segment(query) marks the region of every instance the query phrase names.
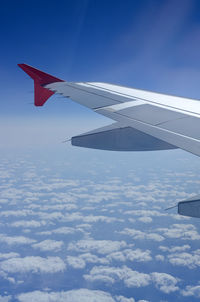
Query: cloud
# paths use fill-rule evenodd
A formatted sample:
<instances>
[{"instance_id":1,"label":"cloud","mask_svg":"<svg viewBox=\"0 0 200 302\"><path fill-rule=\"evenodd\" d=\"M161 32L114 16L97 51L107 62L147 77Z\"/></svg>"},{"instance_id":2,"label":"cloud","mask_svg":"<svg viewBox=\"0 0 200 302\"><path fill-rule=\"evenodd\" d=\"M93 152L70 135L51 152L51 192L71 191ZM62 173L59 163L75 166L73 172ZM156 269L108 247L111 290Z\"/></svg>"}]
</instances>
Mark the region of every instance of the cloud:
<instances>
[{"instance_id":1,"label":"cloud","mask_svg":"<svg viewBox=\"0 0 200 302\"><path fill-rule=\"evenodd\" d=\"M191 269L195 268L200 266L200 249L198 249L190 253L182 252L184 253L173 253L169 255L168 254L168 259L170 263L176 266L185 266Z\"/></svg>"},{"instance_id":2,"label":"cloud","mask_svg":"<svg viewBox=\"0 0 200 302\"><path fill-rule=\"evenodd\" d=\"M37 212L37 215L40 219L45 220L51 221L53 220L57 220L59 221L64 219L64 215L60 212L59 211L55 211L50 213L46 212Z\"/></svg>"},{"instance_id":3,"label":"cloud","mask_svg":"<svg viewBox=\"0 0 200 302\"><path fill-rule=\"evenodd\" d=\"M30 210L24 209L20 210L14 210L2 211L0 214L1 217L8 217L10 216L19 217L23 216L21 217L26 217L27 215L31 215L34 213Z\"/></svg>"},{"instance_id":4,"label":"cloud","mask_svg":"<svg viewBox=\"0 0 200 302\"><path fill-rule=\"evenodd\" d=\"M88 240L82 240L72 243L71 242L68 246L68 250L70 250L80 252L96 252L100 254L108 254L121 249L122 248L126 247L127 245L125 241L121 241L101 240L94 240L90 239Z\"/></svg>"},{"instance_id":5,"label":"cloud","mask_svg":"<svg viewBox=\"0 0 200 302\"><path fill-rule=\"evenodd\" d=\"M85 268L86 263L85 262L84 260L78 257L68 256L67 255L67 259L66 259L69 266L73 267L75 269L81 269Z\"/></svg>"},{"instance_id":6,"label":"cloud","mask_svg":"<svg viewBox=\"0 0 200 302\"><path fill-rule=\"evenodd\" d=\"M126 254L125 256L124 251L115 251L117 252L113 252L107 256L107 259L110 261L108 262L115 260L113 261L118 261L125 262L126 260Z\"/></svg>"},{"instance_id":7,"label":"cloud","mask_svg":"<svg viewBox=\"0 0 200 302\"><path fill-rule=\"evenodd\" d=\"M109 261L107 257L106 258L102 257L101 258L93 254L89 253L86 253L82 254L78 257L82 259L87 263L94 263L105 264L109 264Z\"/></svg>"},{"instance_id":8,"label":"cloud","mask_svg":"<svg viewBox=\"0 0 200 302\"><path fill-rule=\"evenodd\" d=\"M13 258L20 257L20 255L19 254L14 252L9 252L11 253L0 253L0 260L5 259Z\"/></svg>"},{"instance_id":9,"label":"cloud","mask_svg":"<svg viewBox=\"0 0 200 302\"><path fill-rule=\"evenodd\" d=\"M136 271L131 269L126 266L120 267L122 268L117 267L101 266L96 266L91 269L89 274L84 275L84 277L87 281L94 282L101 282L105 283L109 285L122 281L126 287L134 287L138 288L147 286L152 283L156 286L156 288L163 292L168 294L175 291L179 289L177 285L179 279L172 276L172 275L165 273L153 272L149 274L144 273Z\"/></svg>"},{"instance_id":10,"label":"cloud","mask_svg":"<svg viewBox=\"0 0 200 302\"><path fill-rule=\"evenodd\" d=\"M107 259L111 260L120 261L124 262L128 260L128 261L137 262L147 262L152 260L151 254L150 250L144 250L146 251L139 249L124 249L126 250L114 252L108 255L107 258Z\"/></svg>"},{"instance_id":11,"label":"cloud","mask_svg":"<svg viewBox=\"0 0 200 302\"><path fill-rule=\"evenodd\" d=\"M181 246L174 246L170 248L171 247L163 246L159 246L159 249L163 251L164 252L169 251L171 253L175 252L179 252L184 251L190 249L190 246L188 245L183 245Z\"/></svg>"},{"instance_id":12,"label":"cloud","mask_svg":"<svg viewBox=\"0 0 200 302\"><path fill-rule=\"evenodd\" d=\"M152 258L150 254L151 254L150 250L146 250L144 251L140 249L134 249L136 250L129 249L127 250L125 250L124 253L126 255L126 259L130 261L143 262L147 262L152 260Z\"/></svg>"},{"instance_id":13,"label":"cloud","mask_svg":"<svg viewBox=\"0 0 200 302\"><path fill-rule=\"evenodd\" d=\"M83 231L79 228L67 227L62 227L55 229L46 231L38 232L37 234L41 235L45 235L60 234L66 235L71 234L75 234L77 232L81 232Z\"/></svg>"},{"instance_id":14,"label":"cloud","mask_svg":"<svg viewBox=\"0 0 200 302\"><path fill-rule=\"evenodd\" d=\"M155 273L151 273L152 280L155 284L158 289L163 292L167 294L171 293L172 292L176 291L180 288L177 286L176 286L179 280L179 279L176 278L168 274L164 273L153 272Z\"/></svg>"},{"instance_id":15,"label":"cloud","mask_svg":"<svg viewBox=\"0 0 200 302\"><path fill-rule=\"evenodd\" d=\"M200 285L195 285L197 286L186 286L186 289L185 289L181 291L181 294L186 297L189 296L194 296L200 298Z\"/></svg>"},{"instance_id":16,"label":"cloud","mask_svg":"<svg viewBox=\"0 0 200 302\"><path fill-rule=\"evenodd\" d=\"M161 295L178 292L179 280L169 274L172 265L182 265L184 269L190 266L199 267L199 257L198 252L191 252L192 248L181 239L172 237L181 234L186 238L190 238L190 232L198 234L199 232L192 219L187 225L178 220L176 225L169 225L172 220L176 223L172 216L162 212L162 200L158 198L164 181L163 197L174 185L168 187L168 178L159 182L160 174L156 175L152 170L152 181L142 187L133 188L133 183L129 180L124 180L122 176L120 182L106 184L105 191L101 196L104 183L111 179L108 173L106 179L97 181L102 184L96 192L94 181L81 179L76 186L64 186L65 182L58 178L56 187L50 185L52 184L55 170L42 172L43 168L51 169L46 163L38 169L30 161L30 166L34 173L38 172L36 184L31 179L23 181L21 174L13 173L13 182L10 187L28 185L22 188L24 193L16 192L18 197L23 196L20 204L13 199L8 199L8 204L1 203L1 222L5 224L2 229L5 234L0 234L0 243L2 247L2 254L0 254L0 271L5 274L5 278L1 275L2 281L10 287L17 286L19 276L24 279L24 284L20 285L20 297L29 302L36 292L26 293L27 284L26 276L43 276L43 274L65 272L60 275L61 279L81 277L77 281L77 289L83 281L88 287L98 289L113 288L111 299L118 302L133 302L134 298L130 295L133 289L138 300L148 295L151 299L156 291L162 291ZM69 294L59 292L55 284L54 292L48 289L44 290L42 283L37 289L41 290L34 300L38 302L41 294L43 300L65 301ZM110 199L110 194L113 189L117 191L118 199ZM124 197L127 187L131 196L135 196L136 202L132 203L132 197ZM24 227L30 227L30 233L19 236ZM61 258L48 256L57 256L53 252L62 249ZM41 181L44 185L40 192L36 191ZM50 281L46 275L46 287L51 287ZM152 198L150 204L146 202L149 192ZM154 272L156 264L160 264L159 272ZM29 170L28 162L24 162L24 169ZM21 246L16 246L16 244L26 244L20 253ZM118 296L127 292L129 297ZM182 288L187 280L187 276L182 282ZM170 240L171 244L164 244L171 238L176 240ZM139 294L143 289L148 294ZM115 292L116 286L122 290ZM21 172L21 165L19 161L18 166ZM10 171L15 171L12 165ZM150 224L154 219L156 224ZM164 273L160 272L163 266ZM115 188L120 184L120 189ZM67 177L64 171L63 177ZM127 173L127 179L131 179ZM63 249L66 245L66 253ZM44 230L40 228L45 225ZM9 289L7 295L11 294ZM183 255L183 252L190 255ZM179 264L172 264L173 261ZM174 234L173 229L177 230ZM178 258L176 254L180 254Z\"/></svg>"},{"instance_id":17,"label":"cloud","mask_svg":"<svg viewBox=\"0 0 200 302\"><path fill-rule=\"evenodd\" d=\"M159 212L160 211L154 210L128 210L130 211L126 211L125 214L128 215L136 216L147 217L154 217L167 216L167 214Z\"/></svg>"},{"instance_id":18,"label":"cloud","mask_svg":"<svg viewBox=\"0 0 200 302\"><path fill-rule=\"evenodd\" d=\"M151 281L151 277L147 274L141 273L136 271L132 271L129 275L124 281L125 286L130 287L138 287L136 288L143 287L149 285Z\"/></svg>"},{"instance_id":19,"label":"cloud","mask_svg":"<svg viewBox=\"0 0 200 302\"><path fill-rule=\"evenodd\" d=\"M144 223L151 223L152 222L152 218L147 216L142 217L138 218L138 220Z\"/></svg>"},{"instance_id":20,"label":"cloud","mask_svg":"<svg viewBox=\"0 0 200 302\"><path fill-rule=\"evenodd\" d=\"M169 227L171 228L158 228L157 231L162 233L164 237L171 238L185 240L200 240L200 236L198 232L197 231L195 226L191 224L174 224Z\"/></svg>"},{"instance_id":21,"label":"cloud","mask_svg":"<svg viewBox=\"0 0 200 302\"><path fill-rule=\"evenodd\" d=\"M17 221L10 224L11 227L18 227L31 228L29 227L33 228L36 228L42 226L46 224L44 221L28 220L24 221L26 220L20 220L22 221Z\"/></svg>"},{"instance_id":22,"label":"cloud","mask_svg":"<svg viewBox=\"0 0 200 302\"><path fill-rule=\"evenodd\" d=\"M155 256L155 259L158 261L164 261L164 259L165 259L163 255L159 255L159 254Z\"/></svg>"},{"instance_id":23,"label":"cloud","mask_svg":"<svg viewBox=\"0 0 200 302\"><path fill-rule=\"evenodd\" d=\"M43 242L33 244L32 247L35 249L40 249L42 251L59 251L62 247L64 244L64 242L62 241L48 240L49 239L42 241Z\"/></svg>"},{"instance_id":24,"label":"cloud","mask_svg":"<svg viewBox=\"0 0 200 302\"><path fill-rule=\"evenodd\" d=\"M17 296L18 301L23 302L31 301L32 302L67 302L65 301L74 302L80 301L83 302L113 302L118 301L120 300L116 300L108 293L103 291L97 290L82 289L78 289L76 290L72 290L64 292L65 291L59 292L49 292L35 291L27 293L23 293ZM132 302L131 299L130 302Z\"/></svg>"},{"instance_id":25,"label":"cloud","mask_svg":"<svg viewBox=\"0 0 200 302\"><path fill-rule=\"evenodd\" d=\"M67 263L74 268L84 268L86 264L87 263L91 263L108 264L113 261L122 262L128 261L137 262L147 262L152 260L151 253L149 250L145 250L137 249L134 250L130 249L124 249L126 250L113 252L107 254L107 250L105 254L105 250L101 251L101 255L103 251L103 254L107 256L105 257L99 257L90 253L85 253L75 257L76 256L68 256L67 259ZM90 246L90 249L96 251L97 247L98 246Z\"/></svg>"},{"instance_id":26,"label":"cloud","mask_svg":"<svg viewBox=\"0 0 200 302\"><path fill-rule=\"evenodd\" d=\"M151 281L151 277L147 274L146 274L131 270L131 269L125 266L121 268L117 267L101 266L96 266L94 267L93 267L88 275L84 275L84 277L87 281L94 282L99 281L97 282L102 282L110 284L114 284L116 282L123 281L126 287L140 287L147 286Z\"/></svg>"},{"instance_id":27,"label":"cloud","mask_svg":"<svg viewBox=\"0 0 200 302\"><path fill-rule=\"evenodd\" d=\"M123 296L115 296L116 301L119 302L135 302L135 299L133 298L127 298Z\"/></svg>"},{"instance_id":28,"label":"cloud","mask_svg":"<svg viewBox=\"0 0 200 302\"><path fill-rule=\"evenodd\" d=\"M10 295L8 296L1 296L0 294L0 302L7 302L11 301L12 297Z\"/></svg>"},{"instance_id":29,"label":"cloud","mask_svg":"<svg viewBox=\"0 0 200 302\"><path fill-rule=\"evenodd\" d=\"M123 231L117 232L120 234L127 235L134 239L139 240L150 240L157 241L159 242L164 240L165 238L159 234L155 233L148 233L148 231L144 232L139 230L129 228L125 228Z\"/></svg>"},{"instance_id":30,"label":"cloud","mask_svg":"<svg viewBox=\"0 0 200 302\"><path fill-rule=\"evenodd\" d=\"M26 256L28 257L20 258L11 258L7 260L5 260L0 263L0 267L4 272L11 273L26 273L30 272L33 273L52 273L61 272L65 270L66 266L64 262L58 257L50 257L44 258L37 256Z\"/></svg>"},{"instance_id":31,"label":"cloud","mask_svg":"<svg viewBox=\"0 0 200 302\"><path fill-rule=\"evenodd\" d=\"M57 234L75 234L73 233L78 232L82 231L80 229L76 229L71 227L61 227L59 228L58 228L54 230L51 231L52 233Z\"/></svg>"},{"instance_id":32,"label":"cloud","mask_svg":"<svg viewBox=\"0 0 200 302\"><path fill-rule=\"evenodd\" d=\"M9 236L2 234L0 234L0 242L3 242L9 245L19 245L30 244L36 242L36 240L32 239L22 236Z\"/></svg>"}]
</instances>

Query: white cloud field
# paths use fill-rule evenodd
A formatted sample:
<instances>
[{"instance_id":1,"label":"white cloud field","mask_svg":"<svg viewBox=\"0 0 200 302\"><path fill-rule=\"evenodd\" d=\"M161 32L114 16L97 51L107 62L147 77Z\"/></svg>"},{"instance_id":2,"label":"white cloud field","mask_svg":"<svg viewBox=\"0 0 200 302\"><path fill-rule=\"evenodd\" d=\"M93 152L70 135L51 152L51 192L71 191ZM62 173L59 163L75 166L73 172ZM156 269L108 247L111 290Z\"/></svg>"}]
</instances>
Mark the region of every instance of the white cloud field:
<instances>
[{"instance_id":1,"label":"white cloud field","mask_svg":"<svg viewBox=\"0 0 200 302\"><path fill-rule=\"evenodd\" d=\"M198 301L199 293L198 271L200 264L200 252L199 243L200 235L198 219L179 216L175 209L165 212L165 208L198 192L200 180L198 175L199 163L195 158L180 151L163 153L139 154L121 154L91 151L73 151L60 149L47 154L29 150L26 154L18 153L13 155L2 152L0 164L0 282L1 286L0 301L45 301L125 302L176 301ZM152 163L148 162L152 155Z\"/></svg>"}]
</instances>

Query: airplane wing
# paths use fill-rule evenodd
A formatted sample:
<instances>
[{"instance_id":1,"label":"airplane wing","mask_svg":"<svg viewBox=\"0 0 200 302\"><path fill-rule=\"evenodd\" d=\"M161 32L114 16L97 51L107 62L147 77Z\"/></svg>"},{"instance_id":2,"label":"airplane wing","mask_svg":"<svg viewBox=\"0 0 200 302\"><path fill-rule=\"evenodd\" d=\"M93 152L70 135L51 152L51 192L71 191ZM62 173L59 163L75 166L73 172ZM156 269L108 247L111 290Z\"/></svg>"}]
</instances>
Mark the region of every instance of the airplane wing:
<instances>
[{"instance_id":1,"label":"airplane wing","mask_svg":"<svg viewBox=\"0 0 200 302\"><path fill-rule=\"evenodd\" d=\"M200 157L200 101L191 99L168 95L110 84L93 82L67 82L52 76L30 66L25 64L18 64L28 75L34 79L35 93L35 106L42 106L51 95L55 93L60 94L77 102L115 121L115 123L72 138L72 145L107 150L128 151L137 151L160 150L180 148L196 155Z\"/></svg>"}]
</instances>

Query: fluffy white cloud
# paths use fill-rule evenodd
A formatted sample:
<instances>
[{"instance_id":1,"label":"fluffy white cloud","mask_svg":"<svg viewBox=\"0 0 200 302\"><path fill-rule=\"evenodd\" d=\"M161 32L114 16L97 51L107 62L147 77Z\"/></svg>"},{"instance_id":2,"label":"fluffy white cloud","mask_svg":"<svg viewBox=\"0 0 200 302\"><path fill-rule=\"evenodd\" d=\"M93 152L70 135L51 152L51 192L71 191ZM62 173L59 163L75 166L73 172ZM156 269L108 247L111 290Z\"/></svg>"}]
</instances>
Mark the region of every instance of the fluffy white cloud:
<instances>
[{"instance_id":1,"label":"fluffy white cloud","mask_svg":"<svg viewBox=\"0 0 200 302\"><path fill-rule=\"evenodd\" d=\"M15 227L33 228L36 228L46 224L44 221L28 220L20 220L22 221L17 221L10 224L10 226Z\"/></svg>"},{"instance_id":2,"label":"fluffy white cloud","mask_svg":"<svg viewBox=\"0 0 200 302\"><path fill-rule=\"evenodd\" d=\"M143 240L147 239L148 240L158 241L159 242L164 240L165 238L159 234L155 233L151 233L145 232L138 230L130 228L125 228L124 230L119 232L120 234L127 235L134 239Z\"/></svg>"},{"instance_id":3,"label":"fluffy white cloud","mask_svg":"<svg viewBox=\"0 0 200 302\"><path fill-rule=\"evenodd\" d=\"M152 283L161 291L168 294L175 291L179 289L177 285L179 279L172 276L172 275L165 273L161 273L155 272L148 274L135 271L131 269L126 266L120 267L122 268L117 267L101 266L96 266L91 269L90 273L83 277L88 281L93 282L101 282L109 284L113 284L116 282L123 281L126 287L143 287L147 286Z\"/></svg>"},{"instance_id":4,"label":"fluffy white cloud","mask_svg":"<svg viewBox=\"0 0 200 302\"><path fill-rule=\"evenodd\" d=\"M106 283L110 283L112 284L116 282L123 281L126 286L129 287L139 287L146 286L150 283L151 279L151 277L147 274L146 274L131 270L131 269L125 266L121 268L117 267L99 266L94 266L91 271L89 275L84 275L84 278L88 281L93 282L97 281Z\"/></svg>"},{"instance_id":5,"label":"fluffy white cloud","mask_svg":"<svg viewBox=\"0 0 200 302\"><path fill-rule=\"evenodd\" d=\"M128 261L143 262L151 261L152 259L150 250L132 249L124 249L126 250L114 252L108 255L107 258L109 261L113 261L112 260L124 262L128 260Z\"/></svg>"},{"instance_id":6,"label":"fluffy white cloud","mask_svg":"<svg viewBox=\"0 0 200 302\"><path fill-rule=\"evenodd\" d=\"M63 235L62 234L66 235L71 234L73 234L77 232L83 232L81 228L77 227L79 228L67 227L61 227L59 228L47 231L40 232L37 234L42 235L46 235L59 234Z\"/></svg>"},{"instance_id":7,"label":"fluffy white cloud","mask_svg":"<svg viewBox=\"0 0 200 302\"><path fill-rule=\"evenodd\" d=\"M98 290L78 289L79 290L74 290L63 292L65 291L59 292L53 292L47 293L49 292L35 291L21 294L17 296L18 301L23 302L28 302L26 301L35 302L75 302L79 301L84 302L114 302L116 301L110 294L103 291Z\"/></svg>"},{"instance_id":8,"label":"fluffy white cloud","mask_svg":"<svg viewBox=\"0 0 200 302\"><path fill-rule=\"evenodd\" d=\"M44 258L37 256L26 256L28 257L20 258L11 258L7 260L5 260L0 263L0 267L4 272L13 273L25 273L29 272L34 273L54 273L58 272L63 271L65 270L66 266L62 259L58 257L50 257Z\"/></svg>"},{"instance_id":9,"label":"fluffy white cloud","mask_svg":"<svg viewBox=\"0 0 200 302\"><path fill-rule=\"evenodd\" d=\"M151 223L152 222L152 218L147 216L142 217L138 218L138 220L144 223Z\"/></svg>"},{"instance_id":10,"label":"fluffy white cloud","mask_svg":"<svg viewBox=\"0 0 200 302\"><path fill-rule=\"evenodd\" d=\"M31 215L34 213L30 210L24 209L20 210L14 210L4 211L0 212L0 216L7 217L11 216L18 217L19 215L19 217L23 216L21 217L26 217L27 215Z\"/></svg>"},{"instance_id":11,"label":"fluffy white cloud","mask_svg":"<svg viewBox=\"0 0 200 302\"><path fill-rule=\"evenodd\" d=\"M143 287L149 285L151 281L151 279L150 275L142 273L135 271L133 271L128 274L128 278L125 278L124 280L124 284L128 287Z\"/></svg>"},{"instance_id":12,"label":"fluffy white cloud","mask_svg":"<svg viewBox=\"0 0 200 302\"><path fill-rule=\"evenodd\" d=\"M68 246L68 250L70 250L80 252L96 252L100 254L108 254L121 249L122 248L126 247L127 245L125 241L121 241L101 240L94 240L90 239L88 240L82 240L72 243L71 242Z\"/></svg>"},{"instance_id":13,"label":"fluffy white cloud","mask_svg":"<svg viewBox=\"0 0 200 302\"><path fill-rule=\"evenodd\" d=\"M140 249L136 249L134 250L132 249L128 249L124 251L125 256L126 254L126 259L130 261L143 262L151 261L152 259L151 255L151 251L150 250L146 250L144 251Z\"/></svg>"},{"instance_id":14,"label":"fluffy white cloud","mask_svg":"<svg viewBox=\"0 0 200 302\"><path fill-rule=\"evenodd\" d=\"M127 298L123 296L115 296L116 301L119 302L135 302L135 299L133 298Z\"/></svg>"},{"instance_id":15,"label":"fluffy white cloud","mask_svg":"<svg viewBox=\"0 0 200 302\"><path fill-rule=\"evenodd\" d=\"M181 293L183 296L194 296L200 298L200 285L195 285L197 286L186 286L186 289L182 290Z\"/></svg>"},{"instance_id":16,"label":"fluffy white cloud","mask_svg":"<svg viewBox=\"0 0 200 302\"><path fill-rule=\"evenodd\" d=\"M155 284L158 289L167 294L171 293L172 292L176 291L180 288L177 285L179 279L176 278L168 274L164 273L163 273L153 272L155 273L151 273L152 280Z\"/></svg>"},{"instance_id":17,"label":"fluffy white cloud","mask_svg":"<svg viewBox=\"0 0 200 302\"><path fill-rule=\"evenodd\" d=\"M87 263L94 263L105 264L109 264L109 260L108 260L106 256L106 258L104 257L99 257L93 254L89 253L86 253L82 254L78 257L82 259Z\"/></svg>"},{"instance_id":18,"label":"fluffy white cloud","mask_svg":"<svg viewBox=\"0 0 200 302\"><path fill-rule=\"evenodd\" d=\"M7 302L11 301L12 297L10 296L1 296L0 294L0 302Z\"/></svg>"},{"instance_id":19,"label":"fluffy white cloud","mask_svg":"<svg viewBox=\"0 0 200 302\"><path fill-rule=\"evenodd\" d=\"M52 221L56 220L57 221L64 220L64 216L61 212L57 211L53 211L55 212L49 212L51 213L45 212L37 212L37 216L42 220Z\"/></svg>"},{"instance_id":20,"label":"fluffy white cloud","mask_svg":"<svg viewBox=\"0 0 200 302\"><path fill-rule=\"evenodd\" d=\"M184 253L176 253L168 255L169 262L174 265L179 266L186 266L191 269L195 268L200 266L200 249L198 249L190 253L182 252Z\"/></svg>"},{"instance_id":21,"label":"fluffy white cloud","mask_svg":"<svg viewBox=\"0 0 200 302\"><path fill-rule=\"evenodd\" d=\"M36 242L36 240L32 239L22 236L9 236L2 234L0 234L0 242L3 242L9 245L19 245L30 244Z\"/></svg>"},{"instance_id":22,"label":"fluffy white cloud","mask_svg":"<svg viewBox=\"0 0 200 302\"><path fill-rule=\"evenodd\" d=\"M126 255L123 253L126 251L115 251L117 252L113 252L107 256L108 262L111 262L112 260L116 261L125 262L126 260Z\"/></svg>"},{"instance_id":23,"label":"fluffy white cloud","mask_svg":"<svg viewBox=\"0 0 200 302\"><path fill-rule=\"evenodd\" d=\"M200 235L197 231L195 226L191 224L174 224L169 227L171 228L158 228L157 231L161 232L165 237L170 238L178 239L183 240L200 240Z\"/></svg>"},{"instance_id":24,"label":"fluffy white cloud","mask_svg":"<svg viewBox=\"0 0 200 302\"><path fill-rule=\"evenodd\" d=\"M9 252L11 253L0 253L0 260L5 259L13 258L20 257L20 255L19 254L14 252Z\"/></svg>"},{"instance_id":25,"label":"fluffy white cloud","mask_svg":"<svg viewBox=\"0 0 200 302\"><path fill-rule=\"evenodd\" d=\"M130 211L126 211L125 214L128 215L135 216L148 217L152 217L156 216L154 217L159 216L157 217L163 216L167 216L168 214L163 213L156 210L128 210Z\"/></svg>"},{"instance_id":26,"label":"fluffy white cloud","mask_svg":"<svg viewBox=\"0 0 200 302\"><path fill-rule=\"evenodd\" d=\"M175 252L179 252L184 251L190 249L190 246L188 245L184 245L180 246L174 246L170 248L171 247L163 246L159 246L159 249L165 252L168 251L172 253Z\"/></svg>"},{"instance_id":27,"label":"fluffy white cloud","mask_svg":"<svg viewBox=\"0 0 200 302\"><path fill-rule=\"evenodd\" d=\"M86 263L85 262L84 260L79 257L68 256L67 258L67 262L69 266L73 267L75 269L81 269L85 268Z\"/></svg>"},{"instance_id":28,"label":"fluffy white cloud","mask_svg":"<svg viewBox=\"0 0 200 302\"><path fill-rule=\"evenodd\" d=\"M101 222L110 223L118 221L122 221L121 219L113 218L115 217L110 217L99 215L100 216L93 215L89 215L82 218L82 220L86 223L92 223Z\"/></svg>"},{"instance_id":29,"label":"fluffy white cloud","mask_svg":"<svg viewBox=\"0 0 200 302\"><path fill-rule=\"evenodd\" d=\"M42 251L57 251L61 249L64 244L63 241L48 240L49 239L42 241L43 242L33 244L32 247L35 249L40 249Z\"/></svg>"},{"instance_id":30,"label":"fluffy white cloud","mask_svg":"<svg viewBox=\"0 0 200 302\"><path fill-rule=\"evenodd\" d=\"M158 254L158 255L155 256L155 259L158 261L164 261L164 259L165 259L163 255Z\"/></svg>"}]
</instances>

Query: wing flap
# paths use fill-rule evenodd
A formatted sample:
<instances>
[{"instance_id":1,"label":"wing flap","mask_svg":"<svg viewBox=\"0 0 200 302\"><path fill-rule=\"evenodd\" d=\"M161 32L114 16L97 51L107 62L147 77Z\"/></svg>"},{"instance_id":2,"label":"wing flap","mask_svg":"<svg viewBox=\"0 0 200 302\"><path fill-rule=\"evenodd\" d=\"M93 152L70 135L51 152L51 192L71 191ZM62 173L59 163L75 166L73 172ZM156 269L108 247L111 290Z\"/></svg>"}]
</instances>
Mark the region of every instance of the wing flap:
<instances>
[{"instance_id":1,"label":"wing flap","mask_svg":"<svg viewBox=\"0 0 200 302\"><path fill-rule=\"evenodd\" d=\"M178 205L178 213L181 215L192 217L195 217L200 218L200 195L198 195L183 201L179 202Z\"/></svg>"},{"instance_id":2,"label":"wing flap","mask_svg":"<svg viewBox=\"0 0 200 302\"><path fill-rule=\"evenodd\" d=\"M173 149L178 148L163 141L152 136L144 133L138 130L131 127L125 127L118 123L114 123L114 124L88 132L84 134L71 138L72 145L76 146L96 149L116 151L148 151L159 150Z\"/></svg>"},{"instance_id":3,"label":"wing flap","mask_svg":"<svg viewBox=\"0 0 200 302\"><path fill-rule=\"evenodd\" d=\"M117 112L112 112L108 110L104 109L99 109L98 112L120 123L126 124L128 126L138 130L165 142L172 145L194 154L200 156L200 140L197 139L183 134L178 133L175 129L173 130L169 130L162 128L162 124L161 126L156 125L158 126L151 125L141 121L136 120L133 118L125 116L122 115ZM200 120L199 122L199 127L200 125Z\"/></svg>"}]
</instances>

